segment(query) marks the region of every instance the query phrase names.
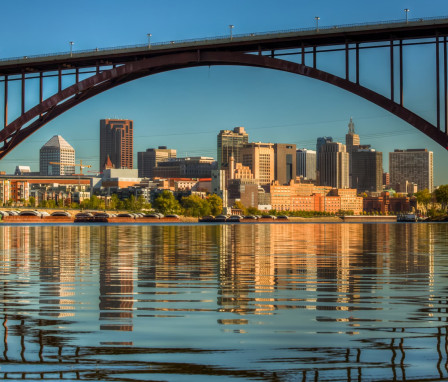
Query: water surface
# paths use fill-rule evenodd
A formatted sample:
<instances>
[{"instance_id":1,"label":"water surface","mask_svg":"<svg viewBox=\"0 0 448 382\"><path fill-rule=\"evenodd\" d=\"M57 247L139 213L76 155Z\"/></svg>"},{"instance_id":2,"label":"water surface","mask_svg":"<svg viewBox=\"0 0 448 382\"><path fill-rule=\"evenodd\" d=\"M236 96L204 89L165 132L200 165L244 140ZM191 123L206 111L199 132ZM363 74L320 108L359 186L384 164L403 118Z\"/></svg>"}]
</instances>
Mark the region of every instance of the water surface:
<instances>
[{"instance_id":1,"label":"water surface","mask_svg":"<svg viewBox=\"0 0 448 382\"><path fill-rule=\"evenodd\" d=\"M0 379L141 380L197 381L242 379L279 381L316 380L443 380L448 378L447 350L448 346L447 278L448 272L448 224L293 224L205 225L168 225L111 226L103 225L38 226L0 226L0 344Z\"/></svg>"}]
</instances>

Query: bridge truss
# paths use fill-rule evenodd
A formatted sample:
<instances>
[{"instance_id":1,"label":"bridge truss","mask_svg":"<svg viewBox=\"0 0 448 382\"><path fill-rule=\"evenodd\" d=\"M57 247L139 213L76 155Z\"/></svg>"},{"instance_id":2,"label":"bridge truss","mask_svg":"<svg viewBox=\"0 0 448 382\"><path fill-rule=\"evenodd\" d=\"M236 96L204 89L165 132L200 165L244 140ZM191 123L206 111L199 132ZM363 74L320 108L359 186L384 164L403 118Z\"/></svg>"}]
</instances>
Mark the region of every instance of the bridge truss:
<instances>
[{"instance_id":1,"label":"bridge truss","mask_svg":"<svg viewBox=\"0 0 448 382\"><path fill-rule=\"evenodd\" d=\"M351 92L381 107L407 122L447 149L448 145L448 97L447 52L448 18L434 18L418 20L344 26L219 37L209 39L168 42L110 49L100 49L0 60L0 80L3 84L3 106L4 126L0 133L0 159L33 133L50 121L82 102L112 88L140 78L163 72L192 67L216 65L237 65L266 68L288 72L320 80ZM403 52L408 46L431 45L435 60L434 70L436 98L436 123L432 124L404 106L404 80L405 62ZM389 51L390 94L384 96L363 85L360 80L360 57L364 49L385 49ZM325 52L344 52L345 76L337 76L318 68L318 56ZM26 108L27 83L38 80L38 103L30 109ZM57 78L57 92L44 100L44 87L50 78ZM12 121L8 121L8 104L12 102L20 104L20 116ZM13 100L9 93L9 84L19 81L21 90L19 97ZM73 84L63 88L63 77L70 77ZM297 63L284 58L298 57Z\"/></svg>"}]
</instances>

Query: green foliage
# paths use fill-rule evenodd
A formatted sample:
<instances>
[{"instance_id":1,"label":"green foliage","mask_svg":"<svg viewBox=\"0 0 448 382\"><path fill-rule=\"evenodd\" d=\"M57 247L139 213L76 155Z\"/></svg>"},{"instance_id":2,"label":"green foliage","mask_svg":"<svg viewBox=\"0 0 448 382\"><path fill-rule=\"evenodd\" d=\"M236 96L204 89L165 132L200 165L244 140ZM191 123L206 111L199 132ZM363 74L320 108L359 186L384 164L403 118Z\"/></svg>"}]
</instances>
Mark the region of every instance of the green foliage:
<instances>
[{"instance_id":1,"label":"green foliage","mask_svg":"<svg viewBox=\"0 0 448 382\"><path fill-rule=\"evenodd\" d=\"M192 195L185 197L183 197L181 203L184 210L184 216L192 216L196 217L203 216L211 214L211 209L210 204L207 199L203 199L197 195Z\"/></svg>"},{"instance_id":2,"label":"green foliage","mask_svg":"<svg viewBox=\"0 0 448 382\"><path fill-rule=\"evenodd\" d=\"M36 203L36 201L35 197L31 196L29 199L29 203L31 207L35 207Z\"/></svg>"},{"instance_id":3,"label":"green foliage","mask_svg":"<svg viewBox=\"0 0 448 382\"><path fill-rule=\"evenodd\" d=\"M415 195L417 199L418 204L420 204L424 206L426 213L428 210L428 205L431 203L432 199L432 195L429 191L428 189L423 189L425 190L418 191Z\"/></svg>"},{"instance_id":4,"label":"green foliage","mask_svg":"<svg viewBox=\"0 0 448 382\"><path fill-rule=\"evenodd\" d=\"M442 185L438 187L434 192L437 202L440 203L443 211L446 212L448 204L448 185Z\"/></svg>"},{"instance_id":5,"label":"green foliage","mask_svg":"<svg viewBox=\"0 0 448 382\"><path fill-rule=\"evenodd\" d=\"M247 215L247 210L244 206L240 201L236 201L233 207L233 208L241 210L243 215Z\"/></svg>"},{"instance_id":6,"label":"green foliage","mask_svg":"<svg viewBox=\"0 0 448 382\"><path fill-rule=\"evenodd\" d=\"M223 205L222 199L217 195L216 194L212 194L207 197L207 200L210 206L210 210L212 215L216 216L222 213Z\"/></svg>"},{"instance_id":7,"label":"green foliage","mask_svg":"<svg viewBox=\"0 0 448 382\"><path fill-rule=\"evenodd\" d=\"M155 200L154 204L154 208L159 212L165 215L168 214L176 214L181 212L181 207L179 203L171 192L165 189Z\"/></svg>"},{"instance_id":8,"label":"green foliage","mask_svg":"<svg viewBox=\"0 0 448 382\"><path fill-rule=\"evenodd\" d=\"M96 196L97 195L93 195L89 198L85 199L81 202L80 207L84 209L90 209L94 210L105 209L105 204L104 200L101 199Z\"/></svg>"}]
</instances>

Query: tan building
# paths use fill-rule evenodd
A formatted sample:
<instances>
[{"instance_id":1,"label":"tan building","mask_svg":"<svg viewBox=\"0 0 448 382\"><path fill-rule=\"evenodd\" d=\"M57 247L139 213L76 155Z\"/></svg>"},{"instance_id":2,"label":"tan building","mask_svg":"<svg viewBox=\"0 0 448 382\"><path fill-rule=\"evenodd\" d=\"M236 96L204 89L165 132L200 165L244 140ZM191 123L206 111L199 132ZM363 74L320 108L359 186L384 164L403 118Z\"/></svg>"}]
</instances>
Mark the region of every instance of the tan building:
<instances>
[{"instance_id":1,"label":"tan building","mask_svg":"<svg viewBox=\"0 0 448 382\"><path fill-rule=\"evenodd\" d=\"M271 143L263 143L260 142L256 143L249 143L244 145L241 152L242 154L242 161L243 165L249 167L255 179L258 179L260 185L269 185L274 180L275 170L274 163L275 165L274 156L274 145Z\"/></svg>"},{"instance_id":2,"label":"tan building","mask_svg":"<svg viewBox=\"0 0 448 382\"><path fill-rule=\"evenodd\" d=\"M217 138L217 149L218 165L218 169L229 165L230 159L232 155L236 163L242 163L241 151L244 145L248 143L248 135L245 131L244 127L235 127L233 131L229 130L221 130Z\"/></svg>"},{"instance_id":3,"label":"tan building","mask_svg":"<svg viewBox=\"0 0 448 382\"><path fill-rule=\"evenodd\" d=\"M363 203L362 198L357 196L355 189L333 189L329 187L315 186L311 184L300 184L291 182L290 185L281 185L277 182L273 182L269 187L272 208L281 211L315 211L335 213L341 210L348 211L352 211L356 214L362 213Z\"/></svg>"},{"instance_id":4,"label":"tan building","mask_svg":"<svg viewBox=\"0 0 448 382\"><path fill-rule=\"evenodd\" d=\"M275 167L274 178L277 181L281 184L289 184L291 180L294 180L296 176L296 144L288 144L274 143L274 163Z\"/></svg>"},{"instance_id":5,"label":"tan building","mask_svg":"<svg viewBox=\"0 0 448 382\"><path fill-rule=\"evenodd\" d=\"M397 149L393 152L389 153L390 184L404 184L406 181L416 183L419 190L428 189L431 193L433 190L433 152L429 151L426 149L419 149L397 150Z\"/></svg>"},{"instance_id":6,"label":"tan building","mask_svg":"<svg viewBox=\"0 0 448 382\"><path fill-rule=\"evenodd\" d=\"M115 119L104 119L100 121L100 159L99 168L103 171L106 167L106 163L110 160L114 169L133 169L133 120Z\"/></svg>"},{"instance_id":7,"label":"tan building","mask_svg":"<svg viewBox=\"0 0 448 382\"><path fill-rule=\"evenodd\" d=\"M329 142L321 146L318 154L319 172L319 185L328 186L335 188L349 188L349 153L347 153L345 145L337 142Z\"/></svg>"}]
</instances>

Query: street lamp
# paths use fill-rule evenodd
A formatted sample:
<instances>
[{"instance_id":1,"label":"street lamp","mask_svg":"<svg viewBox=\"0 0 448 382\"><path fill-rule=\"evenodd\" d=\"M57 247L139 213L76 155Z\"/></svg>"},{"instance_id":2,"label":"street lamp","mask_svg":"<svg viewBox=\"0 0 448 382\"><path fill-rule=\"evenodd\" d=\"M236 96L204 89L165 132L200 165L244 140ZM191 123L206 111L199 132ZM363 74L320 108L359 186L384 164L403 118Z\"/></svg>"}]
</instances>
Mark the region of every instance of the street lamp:
<instances>
[{"instance_id":1,"label":"street lamp","mask_svg":"<svg viewBox=\"0 0 448 382\"><path fill-rule=\"evenodd\" d=\"M406 8L407 9L404 9L406 17L406 23L408 23L408 13L410 10Z\"/></svg>"},{"instance_id":2,"label":"street lamp","mask_svg":"<svg viewBox=\"0 0 448 382\"><path fill-rule=\"evenodd\" d=\"M230 33L230 40L232 40L232 33L234 26L235 25L229 25Z\"/></svg>"},{"instance_id":3,"label":"street lamp","mask_svg":"<svg viewBox=\"0 0 448 382\"><path fill-rule=\"evenodd\" d=\"M152 35L151 33L147 33L148 41L148 49L150 49L150 39Z\"/></svg>"},{"instance_id":4,"label":"street lamp","mask_svg":"<svg viewBox=\"0 0 448 382\"><path fill-rule=\"evenodd\" d=\"M320 18L321 17L316 16L314 17L316 21L316 30L318 33L319 29L319 23L318 25Z\"/></svg>"},{"instance_id":5,"label":"street lamp","mask_svg":"<svg viewBox=\"0 0 448 382\"><path fill-rule=\"evenodd\" d=\"M71 41L69 42L70 46L70 55L72 58L72 51L74 43L75 42Z\"/></svg>"}]
</instances>

